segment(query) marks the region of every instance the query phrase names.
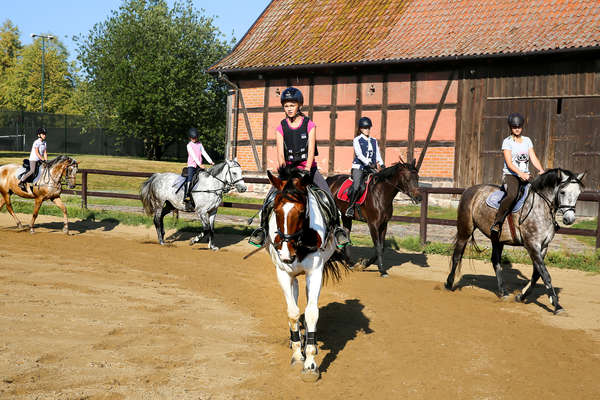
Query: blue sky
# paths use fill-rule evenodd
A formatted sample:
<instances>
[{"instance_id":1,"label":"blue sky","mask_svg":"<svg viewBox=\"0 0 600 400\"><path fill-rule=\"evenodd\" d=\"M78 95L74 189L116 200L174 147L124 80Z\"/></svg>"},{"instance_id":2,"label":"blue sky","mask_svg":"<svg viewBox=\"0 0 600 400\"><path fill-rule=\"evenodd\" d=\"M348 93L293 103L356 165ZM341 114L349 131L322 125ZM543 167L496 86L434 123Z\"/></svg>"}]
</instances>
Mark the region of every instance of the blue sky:
<instances>
[{"instance_id":1,"label":"blue sky","mask_svg":"<svg viewBox=\"0 0 600 400\"><path fill-rule=\"evenodd\" d=\"M8 18L20 29L22 43L26 45L32 43L31 33L42 33L55 35L66 45L71 61L76 58L76 44L72 41L73 36L87 33L97 23L106 20L113 10L117 10L122 3L122 0L0 0L0 25ZM269 0L193 0L196 9L204 9L206 16L214 17L214 24L220 29L227 41L234 37L238 40L242 37L270 2ZM173 5L173 0L167 0L169 4Z\"/></svg>"}]
</instances>

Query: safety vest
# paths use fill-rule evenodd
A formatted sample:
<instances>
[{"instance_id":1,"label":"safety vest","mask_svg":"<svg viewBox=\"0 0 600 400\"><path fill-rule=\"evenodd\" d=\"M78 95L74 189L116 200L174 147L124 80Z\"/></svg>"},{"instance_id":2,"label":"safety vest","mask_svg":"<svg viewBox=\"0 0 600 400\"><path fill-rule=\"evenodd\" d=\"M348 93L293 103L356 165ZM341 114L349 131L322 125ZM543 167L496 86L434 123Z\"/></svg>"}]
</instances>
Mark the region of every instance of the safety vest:
<instances>
[{"instance_id":1,"label":"safety vest","mask_svg":"<svg viewBox=\"0 0 600 400\"><path fill-rule=\"evenodd\" d=\"M284 154L287 162L293 162L306 161L308 156L308 139L309 135L308 128L309 118L304 115L302 123L297 129L292 129L288 124L287 119L282 119L281 124L283 133L284 145ZM318 156L318 151L315 145L315 156Z\"/></svg>"}]
</instances>

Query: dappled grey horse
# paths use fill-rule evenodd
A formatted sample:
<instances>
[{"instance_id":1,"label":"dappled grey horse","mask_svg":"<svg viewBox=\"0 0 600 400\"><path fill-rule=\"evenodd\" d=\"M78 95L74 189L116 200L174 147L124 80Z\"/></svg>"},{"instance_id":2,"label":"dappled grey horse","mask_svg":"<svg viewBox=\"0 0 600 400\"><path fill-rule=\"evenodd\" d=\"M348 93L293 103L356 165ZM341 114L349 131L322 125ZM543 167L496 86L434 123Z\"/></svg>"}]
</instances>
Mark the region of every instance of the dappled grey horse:
<instances>
[{"instance_id":1,"label":"dappled grey horse","mask_svg":"<svg viewBox=\"0 0 600 400\"><path fill-rule=\"evenodd\" d=\"M548 247L558 228L555 219L557 211L563 213L563 221L567 226L575 222L575 205L583 186L582 180L585 173L576 175L569 171L561 169L550 169L534 180L522 208L514 214L514 238L508 219L513 217L508 216L499 235L491 235L490 229L497 210L486 204L486 198L500 187L493 185L476 185L465 190L459 203L457 218L457 234L452 259L452 268L447 278L446 289L452 289L456 273L460 266L465 248L475 229L479 229L485 235L492 240L492 254L491 259L497 279L500 297L508 297L501 274L501 255L505 244L525 247L533 263L532 279L516 297L516 301L524 301L532 291L537 281L541 277L547 290L550 302L555 308L555 315L563 310L558 301L558 297L552 285L550 275L544 262Z\"/></svg>"},{"instance_id":2,"label":"dappled grey horse","mask_svg":"<svg viewBox=\"0 0 600 400\"><path fill-rule=\"evenodd\" d=\"M190 245L198 242L207 234L209 239L209 247L213 250L219 250L213 243L214 231L214 222L217 210L222 201L223 194L234 188L239 192L245 192L247 188L243 180L241 165L236 160L226 160L217 164L208 170L199 172L198 180L192 189L192 196L195 206L194 210L198 215L203 225L203 232L191 239ZM184 178L174 173L156 173L142 184L140 194L145 211L150 215L154 215L154 223L160 245L164 244L164 226L163 222L164 216L174 210L185 210L184 197L184 189L179 190L183 182Z\"/></svg>"}]
</instances>

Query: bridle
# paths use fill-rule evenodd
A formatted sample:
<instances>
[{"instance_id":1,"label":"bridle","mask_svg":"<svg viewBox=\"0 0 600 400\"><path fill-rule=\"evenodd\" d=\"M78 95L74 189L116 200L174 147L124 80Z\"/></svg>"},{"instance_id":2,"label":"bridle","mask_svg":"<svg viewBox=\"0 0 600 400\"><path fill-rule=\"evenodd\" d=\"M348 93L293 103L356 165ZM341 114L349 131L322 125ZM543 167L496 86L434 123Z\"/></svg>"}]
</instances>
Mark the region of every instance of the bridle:
<instances>
[{"instance_id":1,"label":"bridle","mask_svg":"<svg viewBox=\"0 0 600 400\"><path fill-rule=\"evenodd\" d=\"M47 162L43 172L43 176L39 178L42 179L45 177L50 181L49 183L37 184L34 186L46 186L49 188L58 188L62 190L63 185L68 185L67 179L68 179L64 171L68 171L68 168L79 164L74 160L69 157L69 163L65 167L63 171L58 178L54 178L51 172L52 168L56 165L48 166Z\"/></svg>"},{"instance_id":2,"label":"bridle","mask_svg":"<svg viewBox=\"0 0 600 400\"><path fill-rule=\"evenodd\" d=\"M305 232L304 225L300 229L293 233L289 234L283 233L278 226L275 232L281 239L281 240L278 244L280 248L285 242L289 242L296 239L296 248L304 246L301 239ZM286 194L281 191L277 191L275 195L280 194L289 200L293 200Z\"/></svg>"},{"instance_id":3,"label":"bridle","mask_svg":"<svg viewBox=\"0 0 600 400\"><path fill-rule=\"evenodd\" d=\"M522 224L529 215L533 208L535 199L535 194L542 198L549 208L550 210L551 218L556 228L557 225L555 219L558 212L563 214L569 211L575 212L577 206L573 205L565 205L559 203L559 194L562 188L566 187L570 184L575 183L581 186L584 184L578 179L576 178L572 178L568 180L559 184L558 186L553 200L551 200L545 195L532 187L528 197L529 197L533 191L533 197L530 208L526 215L519 218L519 224Z\"/></svg>"},{"instance_id":4,"label":"bridle","mask_svg":"<svg viewBox=\"0 0 600 400\"><path fill-rule=\"evenodd\" d=\"M198 192L207 193L227 193L233 189L238 182L243 181L243 177L233 181L233 176L231 172L232 167L226 160L225 162L227 166L227 170L226 174L227 178L224 180L216 176L209 174L210 176L223 184L223 188L211 190L192 190L193 193L200 193ZM234 165L232 166L237 167L241 165L235 161L233 161Z\"/></svg>"}]
</instances>

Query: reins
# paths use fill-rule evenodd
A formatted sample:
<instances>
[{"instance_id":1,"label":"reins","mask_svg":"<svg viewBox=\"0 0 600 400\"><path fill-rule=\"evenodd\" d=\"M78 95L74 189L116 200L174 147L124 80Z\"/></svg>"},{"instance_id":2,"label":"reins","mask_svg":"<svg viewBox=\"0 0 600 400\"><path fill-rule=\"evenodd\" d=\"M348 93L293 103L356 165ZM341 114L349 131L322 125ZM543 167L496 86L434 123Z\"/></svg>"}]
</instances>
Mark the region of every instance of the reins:
<instances>
[{"instance_id":1,"label":"reins","mask_svg":"<svg viewBox=\"0 0 600 400\"><path fill-rule=\"evenodd\" d=\"M230 181L220 179L216 176L212 175L209 172L208 175L223 184L223 187L218 189L202 190L192 190L191 193L209 193L222 194L227 193L233 189L238 182L243 181L243 177L234 181L231 172L231 166L226 162L228 169L226 174L230 179Z\"/></svg>"},{"instance_id":2,"label":"reins","mask_svg":"<svg viewBox=\"0 0 600 400\"><path fill-rule=\"evenodd\" d=\"M526 202L533 192L533 197L531 202L531 206L524 218L522 213L519 219L519 226L524 222L531 212L535 204L535 196L536 194L541 197L549 208L550 209L551 219L556 229L558 227L558 223L555 221L557 212L561 211L563 214L568 211L572 211L575 212L575 206L564 205L560 204L556 206L554 205L558 203L558 196L562 188L572 183L576 183L582 185L581 181L577 179L570 179L565 182L558 185L553 201L547 198L544 194L537 190L532 186L530 191L525 201Z\"/></svg>"}]
</instances>

